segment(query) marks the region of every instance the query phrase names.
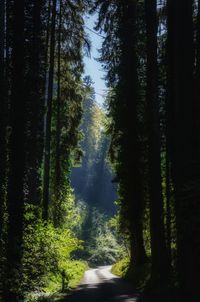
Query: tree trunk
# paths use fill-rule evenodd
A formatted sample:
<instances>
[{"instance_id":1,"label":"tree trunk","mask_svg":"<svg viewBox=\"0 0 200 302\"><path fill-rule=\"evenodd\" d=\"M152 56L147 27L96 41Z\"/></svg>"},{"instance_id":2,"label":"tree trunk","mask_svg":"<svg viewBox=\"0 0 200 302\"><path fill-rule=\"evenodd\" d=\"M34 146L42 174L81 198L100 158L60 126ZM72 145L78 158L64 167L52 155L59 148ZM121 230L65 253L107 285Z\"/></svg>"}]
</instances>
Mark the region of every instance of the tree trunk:
<instances>
[{"instance_id":1,"label":"tree trunk","mask_svg":"<svg viewBox=\"0 0 200 302\"><path fill-rule=\"evenodd\" d=\"M6 177L5 173L6 169L6 108L5 75L5 62L4 58L5 42L5 1L1 1L0 4L0 93L1 99L0 108L1 106L0 113L0 251L1 249L1 243L3 227L3 214L5 199L5 181L6 183L5 177Z\"/></svg>"},{"instance_id":2,"label":"tree trunk","mask_svg":"<svg viewBox=\"0 0 200 302\"><path fill-rule=\"evenodd\" d=\"M35 205L39 207L41 204L41 194L40 190L41 184L41 180L40 171L42 163L43 141L43 131L44 101L44 88L43 84L45 80L45 70L43 65L44 51L44 47L42 39L42 25L41 14L43 7L42 0L35 0L33 8L31 12L32 16L30 27L31 27L32 31L29 31L29 45L28 52L27 56L29 57L28 75L26 81L26 96L29 107L28 118L29 122L27 126L29 130L28 133L29 133L26 146L27 154L27 192L28 190L27 202Z\"/></svg>"},{"instance_id":3,"label":"tree trunk","mask_svg":"<svg viewBox=\"0 0 200 302\"><path fill-rule=\"evenodd\" d=\"M50 65L49 70L48 85L47 106L47 112L45 130L45 145L44 166L44 170L43 191L43 218L44 220L48 220L49 199L49 195L50 173L50 163L51 141L51 131L52 109L52 104L54 88L54 65L55 43L55 36L56 14L56 10L57 0L53 0L52 14L51 31L50 53Z\"/></svg>"},{"instance_id":4,"label":"tree trunk","mask_svg":"<svg viewBox=\"0 0 200 302\"><path fill-rule=\"evenodd\" d=\"M13 302L17 302L17 290L12 291L12 285L19 282L21 278L20 274L21 268L22 247L23 227L24 197L24 180L25 158L25 128L26 106L24 94L25 89L24 84L24 6L24 1L14 1L13 12L13 36L12 59L12 75L11 98L11 116L10 120L11 128L9 165L10 164L8 183L8 213L9 217L8 226L8 237L6 249L7 254L6 271L6 288L4 288L4 295L5 301Z\"/></svg>"},{"instance_id":5,"label":"tree trunk","mask_svg":"<svg viewBox=\"0 0 200 302\"><path fill-rule=\"evenodd\" d=\"M61 122L61 115L60 117L61 111L61 87L60 83L61 77L61 36L62 16L62 1L60 0L60 7L59 20L58 39L58 63L57 80L58 78L57 87L57 106L56 123L57 121L56 128L56 165L55 169L56 181L56 185L58 188L59 191L60 177L60 168L61 170L60 163L60 159L61 161L60 154L60 150Z\"/></svg>"},{"instance_id":6,"label":"tree trunk","mask_svg":"<svg viewBox=\"0 0 200 302\"><path fill-rule=\"evenodd\" d=\"M2 290L3 284L3 277L4 261L5 263L4 256L4 239L5 234L4 229L5 217L4 213L5 209L6 193L6 136L7 114L7 101L6 94L7 96L6 85L6 77L5 79L6 71L6 62L4 57L5 45L5 1L1 1L0 6L0 73L0 114L0 291Z\"/></svg>"},{"instance_id":7,"label":"tree trunk","mask_svg":"<svg viewBox=\"0 0 200 302\"><path fill-rule=\"evenodd\" d=\"M135 220L133 225L132 228L132 234L131 243L132 241L131 248L132 248L131 253L131 261L133 269L133 270L137 267L139 268L147 262L147 257L144 243L143 230L143 224L140 217L139 221Z\"/></svg>"},{"instance_id":8,"label":"tree trunk","mask_svg":"<svg viewBox=\"0 0 200 302\"><path fill-rule=\"evenodd\" d=\"M123 207L126 208L127 213L126 213L130 227L131 235L131 269L134 270L146 263L147 258L144 246L143 229L142 219L143 219L144 202L142 188L140 165L140 146L138 130L138 97L139 99L138 88L137 57L136 50L137 41L136 34L136 1L132 0L125 1L121 2L122 11L120 12L121 16L119 31L122 52L121 55L121 64L119 74L119 96L120 104L118 104L118 110L120 113L120 120L119 127L123 134L120 143L121 147L120 158L121 167L118 172L120 179L120 185L125 203Z\"/></svg>"},{"instance_id":9,"label":"tree trunk","mask_svg":"<svg viewBox=\"0 0 200 302\"><path fill-rule=\"evenodd\" d=\"M194 58L193 25L193 1L189 0L181 1L168 0L168 63L169 67L168 72L168 108L170 115L168 122L170 126L170 154L172 165L172 174L174 183L175 197L175 204L177 232L178 277L181 290L185 299L190 300L194 299L198 292L198 284L200 265L200 257L199 259L200 249L199 239L200 233L200 202L199 204L200 192L199 188L200 180L200 166L199 155L196 142L199 140L199 126L195 123L196 109L194 90Z\"/></svg>"},{"instance_id":10,"label":"tree trunk","mask_svg":"<svg viewBox=\"0 0 200 302\"><path fill-rule=\"evenodd\" d=\"M45 100L47 103L47 96L48 90L47 92L48 86L48 66L49 50L50 26L51 17L52 9L52 0L49 0L48 3L48 8L47 6L48 11L47 18L46 35L45 48L45 56L44 60L46 76L45 79ZM46 102L45 105L47 105Z\"/></svg>"},{"instance_id":11,"label":"tree trunk","mask_svg":"<svg viewBox=\"0 0 200 302\"><path fill-rule=\"evenodd\" d=\"M54 202L55 204L53 216L54 216L54 224L57 228L60 224L60 215L62 210L60 204L61 200L60 190L61 192L61 152L60 148L61 138L61 41L62 19L62 0L60 0L59 22L58 31L58 37L57 64L57 94L56 115L56 140L55 161L55 184L54 188L55 194L55 198Z\"/></svg>"},{"instance_id":12,"label":"tree trunk","mask_svg":"<svg viewBox=\"0 0 200 302\"><path fill-rule=\"evenodd\" d=\"M168 150L167 145L168 147L168 142L166 142L166 155L165 153L166 159L165 175L166 179L166 189L165 193L166 197L166 234L167 250L169 258L169 262L170 264L172 259L171 246L172 238L171 225L172 221L171 200L171 179L170 168L170 164Z\"/></svg>"},{"instance_id":13,"label":"tree trunk","mask_svg":"<svg viewBox=\"0 0 200 302\"><path fill-rule=\"evenodd\" d=\"M165 282L169 276L169 261L167 258L167 251L165 237L163 206L161 169L160 146L160 129L159 114L158 93L157 89L158 83L158 74L157 51L158 44L157 39L158 22L157 17L157 0L145 0L146 19L147 41L147 90L146 94L148 117L149 141L149 183L150 205L150 220L151 242L152 270L152 282Z\"/></svg>"},{"instance_id":14,"label":"tree trunk","mask_svg":"<svg viewBox=\"0 0 200 302\"><path fill-rule=\"evenodd\" d=\"M194 112L195 116L194 117L195 121L194 130L196 140L195 141L196 157L198 157L200 150L200 135L199 137L200 121L199 115L200 109L199 95L200 89L199 90L200 77L200 0L198 0L198 10L196 28L196 61L195 80L195 108Z\"/></svg>"}]
</instances>

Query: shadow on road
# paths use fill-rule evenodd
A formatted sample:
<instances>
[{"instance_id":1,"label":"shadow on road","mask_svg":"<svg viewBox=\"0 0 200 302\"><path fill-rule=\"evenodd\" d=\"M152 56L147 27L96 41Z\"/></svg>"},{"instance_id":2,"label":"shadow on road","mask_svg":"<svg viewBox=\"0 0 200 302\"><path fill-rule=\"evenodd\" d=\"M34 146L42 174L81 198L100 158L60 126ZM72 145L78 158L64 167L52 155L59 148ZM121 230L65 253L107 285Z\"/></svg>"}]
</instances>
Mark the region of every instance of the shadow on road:
<instances>
[{"instance_id":1,"label":"shadow on road","mask_svg":"<svg viewBox=\"0 0 200 302\"><path fill-rule=\"evenodd\" d=\"M131 288L129 284L122 280L117 278L112 278L114 279L106 280L102 280L101 283L95 284L82 284L67 297L59 301L60 302L110 302L114 301L119 302L134 302L137 300L138 296Z\"/></svg>"}]
</instances>

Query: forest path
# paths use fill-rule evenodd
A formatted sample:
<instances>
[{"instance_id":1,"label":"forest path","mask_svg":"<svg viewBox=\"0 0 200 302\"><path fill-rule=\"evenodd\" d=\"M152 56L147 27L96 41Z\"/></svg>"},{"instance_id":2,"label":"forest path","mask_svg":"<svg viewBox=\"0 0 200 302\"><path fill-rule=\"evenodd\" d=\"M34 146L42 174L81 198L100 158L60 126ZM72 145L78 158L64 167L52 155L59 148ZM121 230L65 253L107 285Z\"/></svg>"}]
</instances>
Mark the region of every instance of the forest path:
<instances>
[{"instance_id":1,"label":"forest path","mask_svg":"<svg viewBox=\"0 0 200 302\"><path fill-rule=\"evenodd\" d=\"M99 267L96 269L91 269L86 272L84 278L82 282L78 287L67 299L63 300L63 302L137 302L137 294L135 294L131 288L130 284L115 276L111 272L111 266L105 266L103 267Z\"/></svg>"}]
</instances>

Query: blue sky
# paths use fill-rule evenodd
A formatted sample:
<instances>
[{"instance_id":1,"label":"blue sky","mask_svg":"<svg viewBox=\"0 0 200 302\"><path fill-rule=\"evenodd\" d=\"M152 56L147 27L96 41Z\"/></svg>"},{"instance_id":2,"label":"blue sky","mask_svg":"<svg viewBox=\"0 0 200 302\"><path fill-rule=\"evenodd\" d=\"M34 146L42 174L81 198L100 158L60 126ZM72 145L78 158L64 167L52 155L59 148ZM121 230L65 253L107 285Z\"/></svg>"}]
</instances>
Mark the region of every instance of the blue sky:
<instances>
[{"instance_id":1,"label":"blue sky","mask_svg":"<svg viewBox=\"0 0 200 302\"><path fill-rule=\"evenodd\" d=\"M97 34L93 33L94 29L95 22L97 17L97 15L92 15L94 16L86 16L85 19L85 29L90 38L91 44L91 56L90 58L86 57L84 57L85 69L85 75L90 75L94 83L94 87L96 95L96 100L101 106L103 103L104 97L106 90L105 81L103 80L104 74L100 63L94 59L99 57L98 49L102 48L101 47L101 44L103 39ZM89 29L86 28L88 27Z\"/></svg>"}]
</instances>

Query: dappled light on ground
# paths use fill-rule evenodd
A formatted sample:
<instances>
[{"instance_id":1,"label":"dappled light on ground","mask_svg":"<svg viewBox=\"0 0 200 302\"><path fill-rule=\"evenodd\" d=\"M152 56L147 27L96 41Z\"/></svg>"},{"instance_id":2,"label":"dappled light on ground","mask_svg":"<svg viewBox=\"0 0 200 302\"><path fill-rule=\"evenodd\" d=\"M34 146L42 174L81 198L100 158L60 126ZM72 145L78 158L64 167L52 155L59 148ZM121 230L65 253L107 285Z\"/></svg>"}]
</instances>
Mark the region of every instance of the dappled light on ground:
<instances>
[{"instance_id":1,"label":"dappled light on ground","mask_svg":"<svg viewBox=\"0 0 200 302\"><path fill-rule=\"evenodd\" d=\"M110 272L111 268L110 265L105 267L99 267L96 269L92 269L86 272L83 280L80 286L74 291L73 291L69 297L62 300L59 302L115 302L113 301L120 302L136 302L138 296L136 294L128 283L115 276Z\"/></svg>"}]
</instances>

